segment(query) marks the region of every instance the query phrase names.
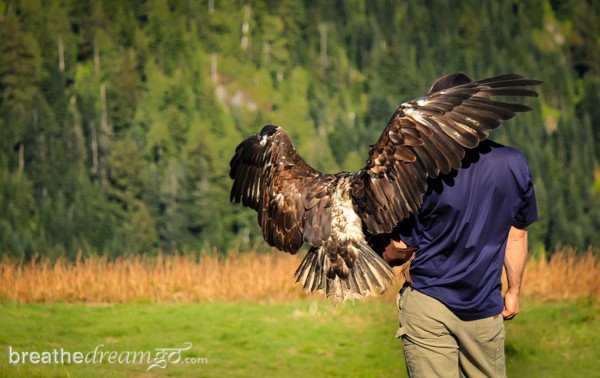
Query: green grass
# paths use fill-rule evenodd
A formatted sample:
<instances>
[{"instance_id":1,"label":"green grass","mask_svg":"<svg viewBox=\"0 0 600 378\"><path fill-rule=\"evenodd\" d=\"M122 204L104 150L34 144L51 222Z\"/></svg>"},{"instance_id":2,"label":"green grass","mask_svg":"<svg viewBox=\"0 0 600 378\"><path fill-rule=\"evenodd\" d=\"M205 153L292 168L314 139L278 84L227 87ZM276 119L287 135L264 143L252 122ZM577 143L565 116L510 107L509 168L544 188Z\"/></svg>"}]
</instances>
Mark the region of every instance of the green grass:
<instances>
[{"instance_id":1,"label":"green grass","mask_svg":"<svg viewBox=\"0 0 600 378\"><path fill-rule=\"evenodd\" d=\"M0 307L0 376L45 377L173 376L228 377L402 377L406 375L400 343L395 337L397 314L394 304L357 302L337 308L326 302L306 300L286 303L268 304L239 303L98 305L72 304L5 304ZM582 301L577 303L523 304L523 312L513 321L506 323L508 372L510 377L581 377L600 376L600 349L596 345L600 339L600 310L593 301ZM57 365L9 364L8 346L18 352L63 350L87 353L102 343L101 351L152 351L164 347L183 347L187 341L193 346L182 354L182 358L207 358L207 364L172 364L163 369L155 368L146 373L149 364L79 364Z\"/></svg>"},{"instance_id":2,"label":"green grass","mask_svg":"<svg viewBox=\"0 0 600 378\"><path fill-rule=\"evenodd\" d=\"M528 303L517 318L506 325L507 337L505 346L508 372L510 377L600 377L600 308L594 298L585 298L573 303L532 304Z\"/></svg>"}]
</instances>

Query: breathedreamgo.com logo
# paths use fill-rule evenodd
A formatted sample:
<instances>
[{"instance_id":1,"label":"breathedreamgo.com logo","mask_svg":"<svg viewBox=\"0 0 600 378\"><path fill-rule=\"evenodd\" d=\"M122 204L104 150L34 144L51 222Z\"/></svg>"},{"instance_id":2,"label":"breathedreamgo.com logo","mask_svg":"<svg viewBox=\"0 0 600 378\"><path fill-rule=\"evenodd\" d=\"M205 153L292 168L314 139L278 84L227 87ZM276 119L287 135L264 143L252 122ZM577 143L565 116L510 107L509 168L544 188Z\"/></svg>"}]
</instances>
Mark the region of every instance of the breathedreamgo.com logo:
<instances>
[{"instance_id":1,"label":"breathedreamgo.com logo","mask_svg":"<svg viewBox=\"0 0 600 378\"><path fill-rule=\"evenodd\" d=\"M208 359L204 357L183 357L183 353L192 349L192 343L186 342L182 348L172 347L154 348L154 351L125 351L107 350L104 344L99 344L92 350L86 352L78 351L69 351L62 348L55 348L50 350L40 351L26 351L18 350L12 346L8 346L8 362L15 365L20 364L100 364L104 363L113 364L148 364L146 371L156 368L165 369L167 366L177 364L208 364Z\"/></svg>"}]
</instances>

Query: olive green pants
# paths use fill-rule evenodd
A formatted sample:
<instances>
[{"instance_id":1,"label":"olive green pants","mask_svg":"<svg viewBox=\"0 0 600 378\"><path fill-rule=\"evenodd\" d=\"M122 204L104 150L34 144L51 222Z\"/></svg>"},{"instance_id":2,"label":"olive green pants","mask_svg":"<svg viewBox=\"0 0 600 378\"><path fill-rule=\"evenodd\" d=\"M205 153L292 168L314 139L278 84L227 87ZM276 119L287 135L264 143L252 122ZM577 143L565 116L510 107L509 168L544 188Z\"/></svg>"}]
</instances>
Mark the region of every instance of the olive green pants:
<instances>
[{"instance_id":1,"label":"olive green pants","mask_svg":"<svg viewBox=\"0 0 600 378\"><path fill-rule=\"evenodd\" d=\"M407 287L398 297L399 317L399 328L395 337L401 338L409 377L459 377L459 373L466 377L505 377L504 336L504 327L502 315L471 321L464 321L455 316L444 304L429 296Z\"/></svg>"}]
</instances>

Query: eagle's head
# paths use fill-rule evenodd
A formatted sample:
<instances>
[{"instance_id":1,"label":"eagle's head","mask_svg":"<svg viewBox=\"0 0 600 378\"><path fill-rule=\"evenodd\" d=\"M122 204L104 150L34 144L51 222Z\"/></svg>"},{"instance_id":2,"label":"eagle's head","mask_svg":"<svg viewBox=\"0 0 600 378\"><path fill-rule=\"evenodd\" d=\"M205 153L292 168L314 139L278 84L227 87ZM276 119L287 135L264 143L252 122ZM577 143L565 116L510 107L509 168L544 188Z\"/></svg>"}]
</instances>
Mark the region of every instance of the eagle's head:
<instances>
[{"instance_id":1,"label":"eagle's head","mask_svg":"<svg viewBox=\"0 0 600 378\"><path fill-rule=\"evenodd\" d=\"M260 144L263 145L273 137L277 132L280 128L279 126L269 125L265 125L262 129L260 133Z\"/></svg>"}]
</instances>

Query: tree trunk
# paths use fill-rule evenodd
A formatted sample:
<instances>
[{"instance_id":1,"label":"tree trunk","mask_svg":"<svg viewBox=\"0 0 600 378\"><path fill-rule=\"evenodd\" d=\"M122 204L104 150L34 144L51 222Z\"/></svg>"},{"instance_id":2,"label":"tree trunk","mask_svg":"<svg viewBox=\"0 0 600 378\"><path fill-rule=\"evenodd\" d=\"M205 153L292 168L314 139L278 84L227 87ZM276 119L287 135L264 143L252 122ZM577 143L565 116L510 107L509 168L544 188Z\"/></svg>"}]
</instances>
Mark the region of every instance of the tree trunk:
<instances>
[{"instance_id":1,"label":"tree trunk","mask_svg":"<svg viewBox=\"0 0 600 378\"><path fill-rule=\"evenodd\" d=\"M58 35L58 47L59 63L59 67L60 71L64 73L65 69L64 52L63 40L62 35Z\"/></svg>"},{"instance_id":2,"label":"tree trunk","mask_svg":"<svg viewBox=\"0 0 600 378\"><path fill-rule=\"evenodd\" d=\"M23 142L19 142L19 160L18 173L18 177L21 177L23 173L24 169L24 144Z\"/></svg>"}]
</instances>

